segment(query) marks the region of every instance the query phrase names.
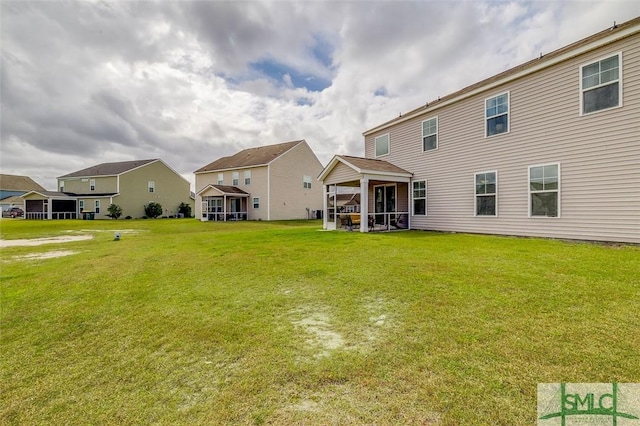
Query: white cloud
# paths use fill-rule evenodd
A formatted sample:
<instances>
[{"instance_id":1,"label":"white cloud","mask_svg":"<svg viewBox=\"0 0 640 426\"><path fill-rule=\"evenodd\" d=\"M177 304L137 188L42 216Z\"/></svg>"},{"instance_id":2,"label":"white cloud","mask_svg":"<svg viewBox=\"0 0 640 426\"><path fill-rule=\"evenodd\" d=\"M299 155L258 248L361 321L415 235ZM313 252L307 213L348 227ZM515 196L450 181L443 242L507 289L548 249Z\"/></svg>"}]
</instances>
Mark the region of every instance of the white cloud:
<instances>
[{"instance_id":1,"label":"white cloud","mask_svg":"<svg viewBox=\"0 0 640 426\"><path fill-rule=\"evenodd\" d=\"M11 0L0 3L2 50L1 82L2 86L1 158L3 173L27 174L51 189L55 188L55 177L102 162L160 157L185 176L206 163L244 148L305 138L324 164L335 154L363 155L361 132L427 102L596 32L637 15L637 3L631 1L581 2L410 2L140 2L25 3ZM282 67L281 72L257 73L255 63ZM303 86L326 80L330 86L313 92Z\"/></svg>"}]
</instances>

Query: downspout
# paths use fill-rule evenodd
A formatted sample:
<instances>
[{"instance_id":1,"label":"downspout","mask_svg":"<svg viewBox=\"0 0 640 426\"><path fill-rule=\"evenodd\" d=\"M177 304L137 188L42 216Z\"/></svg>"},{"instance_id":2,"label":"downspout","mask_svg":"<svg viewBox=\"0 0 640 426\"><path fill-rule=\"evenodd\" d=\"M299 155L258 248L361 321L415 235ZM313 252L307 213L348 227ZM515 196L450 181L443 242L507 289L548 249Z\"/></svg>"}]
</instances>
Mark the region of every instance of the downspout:
<instances>
[{"instance_id":1,"label":"downspout","mask_svg":"<svg viewBox=\"0 0 640 426\"><path fill-rule=\"evenodd\" d=\"M268 164L267 167L267 221L271 221L270 214L271 209L270 196L270 164Z\"/></svg>"}]
</instances>

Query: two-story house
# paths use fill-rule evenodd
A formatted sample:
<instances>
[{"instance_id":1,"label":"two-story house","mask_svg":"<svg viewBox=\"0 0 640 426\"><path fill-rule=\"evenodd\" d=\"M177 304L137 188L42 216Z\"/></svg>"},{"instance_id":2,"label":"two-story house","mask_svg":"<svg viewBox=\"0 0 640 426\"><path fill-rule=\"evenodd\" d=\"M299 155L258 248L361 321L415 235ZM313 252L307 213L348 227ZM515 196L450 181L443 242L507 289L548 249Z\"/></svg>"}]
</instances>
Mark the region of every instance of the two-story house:
<instances>
[{"instance_id":1,"label":"two-story house","mask_svg":"<svg viewBox=\"0 0 640 426\"><path fill-rule=\"evenodd\" d=\"M109 204L115 204L121 207L123 216L138 218L145 215L144 206L151 202L162 204L165 216L177 215L179 204L184 203L193 206L189 181L160 159L103 163L58 177L58 191L33 191L24 195L26 211L25 218L62 219L79 218L88 213L98 219L107 218Z\"/></svg>"},{"instance_id":2,"label":"two-story house","mask_svg":"<svg viewBox=\"0 0 640 426\"><path fill-rule=\"evenodd\" d=\"M364 132L365 158L335 156L319 177L323 183L325 195L325 228L336 228L335 196L343 185L359 187L361 195L361 231L398 228L640 243L640 17L608 29L424 105Z\"/></svg>"},{"instance_id":3,"label":"two-story house","mask_svg":"<svg viewBox=\"0 0 640 426\"><path fill-rule=\"evenodd\" d=\"M246 149L231 156L221 158L195 171L196 199L195 207L196 217L204 221L209 220L223 221L232 220L268 220L307 219L322 209L322 189L315 179L322 170L322 165L305 140L289 142Z\"/></svg>"}]
</instances>

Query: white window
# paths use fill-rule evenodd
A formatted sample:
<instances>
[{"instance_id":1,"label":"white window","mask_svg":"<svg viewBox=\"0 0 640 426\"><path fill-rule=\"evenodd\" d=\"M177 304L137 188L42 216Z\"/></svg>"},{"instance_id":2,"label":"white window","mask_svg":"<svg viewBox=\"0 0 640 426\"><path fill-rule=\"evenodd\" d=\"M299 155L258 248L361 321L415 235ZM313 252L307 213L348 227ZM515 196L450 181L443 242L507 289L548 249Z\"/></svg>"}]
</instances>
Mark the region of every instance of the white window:
<instances>
[{"instance_id":1,"label":"white window","mask_svg":"<svg viewBox=\"0 0 640 426\"><path fill-rule=\"evenodd\" d=\"M427 212L426 207L426 201L427 194L426 185L426 181L422 180L423 181L413 181L413 215L426 215Z\"/></svg>"},{"instance_id":2,"label":"white window","mask_svg":"<svg viewBox=\"0 0 640 426\"><path fill-rule=\"evenodd\" d=\"M475 216L497 216L497 171L491 171L487 172L476 173L474 178L475 186Z\"/></svg>"},{"instance_id":3,"label":"white window","mask_svg":"<svg viewBox=\"0 0 640 426\"><path fill-rule=\"evenodd\" d=\"M82 212L84 209L84 200L79 200L79 210Z\"/></svg>"},{"instance_id":4,"label":"white window","mask_svg":"<svg viewBox=\"0 0 640 426\"><path fill-rule=\"evenodd\" d=\"M621 54L618 54L581 67L580 71L581 77L581 92L582 114L586 114L597 111L617 107L621 105Z\"/></svg>"},{"instance_id":5,"label":"white window","mask_svg":"<svg viewBox=\"0 0 640 426\"><path fill-rule=\"evenodd\" d=\"M529 215L533 217L535 216L550 217L558 217L560 212L559 194L560 186L560 168L559 164L551 164L547 165L529 166Z\"/></svg>"},{"instance_id":6,"label":"white window","mask_svg":"<svg viewBox=\"0 0 640 426\"><path fill-rule=\"evenodd\" d=\"M154 193L155 191L155 185L154 181L148 181L148 192L150 193Z\"/></svg>"},{"instance_id":7,"label":"white window","mask_svg":"<svg viewBox=\"0 0 640 426\"><path fill-rule=\"evenodd\" d=\"M96 186L95 183L95 179L90 179L90 191L95 191Z\"/></svg>"},{"instance_id":8,"label":"white window","mask_svg":"<svg viewBox=\"0 0 640 426\"><path fill-rule=\"evenodd\" d=\"M253 208L255 209L259 209L260 205L260 201L259 197L254 197L253 200Z\"/></svg>"},{"instance_id":9,"label":"white window","mask_svg":"<svg viewBox=\"0 0 640 426\"><path fill-rule=\"evenodd\" d=\"M94 212L97 214L101 213L100 212L100 202L99 200L95 200L95 207Z\"/></svg>"},{"instance_id":10,"label":"white window","mask_svg":"<svg viewBox=\"0 0 640 426\"><path fill-rule=\"evenodd\" d=\"M303 188L308 189L310 189L311 188L312 180L311 176L303 175Z\"/></svg>"},{"instance_id":11,"label":"white window","mask_svg":"<svg viewBox=\"0 0 640 426\"><path fill-rule=\"evenodd\" d=\"M422 121L422 131L423 151L435 150L438 146L438 119L439 118L435 117L428 120Z\"/></svg>"},{"instance_id":12,"label":"white window","mask_svg":"<svg viewBox=\"0 0 640 426\"><path fill-rule=\"evenodd\" d=\"M235 186L239 185L239 172L232 172L232 185Z\"/></svg>"},{"instance_id":13,"label":"white window","mask_svg":"<svg viewBox=\"0 0 640 426\"><path fill-rule=\"evenodd\" d=\"M63 180L59 181L59 192L64 192L64 188L65 184Z\"/></svg>"},{"instance_id":14,"label":"white window","mask_svg":"<svg viewBox=\"0 0 640 426\"><path fill-rule=\"evenodd\" d=\"M486 133L487 137L502 133L505 133L509 131L509 92L485 100L485 111Z\"/></svg>"},{"instance_id":15,"label":"white window","mask_svg":"<svg viewBox=\"0 0 640 426\"><path fill-rule=\"evenodd\" d=\"M217 182L218 185L223 185L224 179L224 173L218 173L218 177Z\"/></svg>"},{"instance_id":16,"label":"white window","mask_svg":"<svg viewBox=\"0 0 640 426\"><path fill-rule=\"evenodd\" d=\"M244 171L244 184L246 185L250 185L251 179L251 172L249 169L248 171Z\"/></svg>"},{"instance_id":17,"label":"white window","mask_svg":"<svg viewBox=\"0 0 640 426\"><path fill-rule=\"evenodd\" d=\"M390 150L390 139L389 134L386 134L375 138L375 153L376 157L383 156L389 154Z\"/></svg>"}]
</instances>

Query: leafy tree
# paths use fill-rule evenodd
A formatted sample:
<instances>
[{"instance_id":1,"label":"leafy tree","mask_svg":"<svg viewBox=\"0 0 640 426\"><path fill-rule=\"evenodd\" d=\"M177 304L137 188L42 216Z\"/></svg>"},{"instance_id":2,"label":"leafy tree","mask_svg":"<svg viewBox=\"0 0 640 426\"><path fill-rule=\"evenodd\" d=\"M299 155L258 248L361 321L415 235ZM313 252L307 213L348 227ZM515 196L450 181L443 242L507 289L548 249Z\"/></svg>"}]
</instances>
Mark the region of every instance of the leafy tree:
<instances>
[{"instance_id":1,"label":"leafy tree","mask_svg":"<svg viewBox=\"0 0 640 426\"><path fill-rule=\"evenodd\" d=\"M151 218L156 218L162 215L163 211L161 204L153 202L150 202L147 206L146 204L144 208L145 212L145 215Z\"/></svg>"},{"instance_id":2,"label":"leafy tree","mask_svg":"<svg viewBox=\"0 0 640 426\"><path fill-rule=\"evenodd\" d=\"M107 210L108 212L107 216L112 218L113 219L117 219L122 215L122 211L121 207L115 204L111 204L108 208Z\"/></svg>"},{"instance_id":3,"label":"leafy tree","mask_svg":"<svg viewBox=\"0 0 640 426\"><path fill-rule=\"evenodd\" d=\"M192 210L190 205L183 202L183 203L180 204L178 209L178 213L182 213L184 216L185 217L190 218Z\"/></svg>"}]
</instances>

